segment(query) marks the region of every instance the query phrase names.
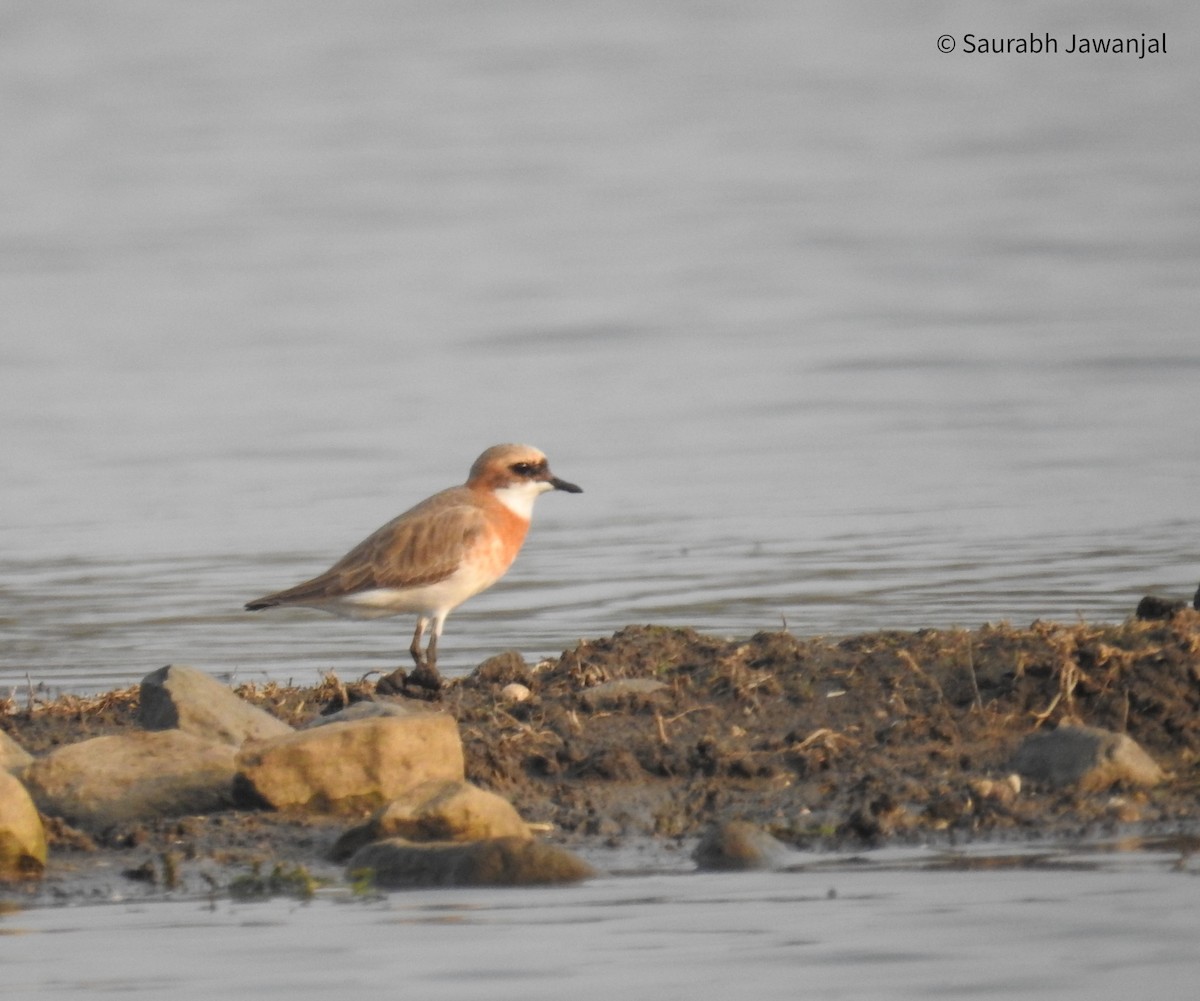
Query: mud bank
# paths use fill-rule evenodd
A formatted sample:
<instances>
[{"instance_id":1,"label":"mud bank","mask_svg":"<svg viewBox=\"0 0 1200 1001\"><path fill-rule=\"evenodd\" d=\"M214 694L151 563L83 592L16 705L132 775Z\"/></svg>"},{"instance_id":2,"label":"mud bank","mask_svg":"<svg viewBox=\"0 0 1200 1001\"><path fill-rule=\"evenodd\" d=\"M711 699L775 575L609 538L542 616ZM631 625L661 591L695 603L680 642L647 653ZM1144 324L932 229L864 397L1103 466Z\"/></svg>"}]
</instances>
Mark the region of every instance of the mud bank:
<instances>
[{"instance_id":1,"label":"mud bank","mask_svg":"<svg viewBox=\"0 0 1200 1001\"><path fill-rule=\"evenodd\" d=\"M1167 619L1108 625L1036 623L1026 629L993 624L976 630L871 633L835 639L771 632L734 640L673 628L632 626L608 638L581 642L556 660L530 666L511 653L493 658L439 692L438 702L459 721L469 780L506 797L551 840L578 847L652 841L668 851L683 849L714 822L740 817L759 825L787 844L812 849L985 838L1110 836L1126 832L1167 834L1188 840L1200 831L1200 612L1173 608ZM86 836L48 817L52 859L42 880L4 888L4 895L41 901L186 892L303 892L309 877L344 878L325 853L353 819L232 810ZM1072 722L1129 735L1156 761L1164 778L1148 789L1116 782L1104 788L1041 785L1014 777L1013 756L1023 739ZM0 728L34 756L84 738L136 729L137 688L91 698L65 697L46 702L16 693L0 703ZM374 677L350 682L331 676L314 689L245 685L237 693L293 726L354 701L376 697Z\"/></svg>"}]
</instances>

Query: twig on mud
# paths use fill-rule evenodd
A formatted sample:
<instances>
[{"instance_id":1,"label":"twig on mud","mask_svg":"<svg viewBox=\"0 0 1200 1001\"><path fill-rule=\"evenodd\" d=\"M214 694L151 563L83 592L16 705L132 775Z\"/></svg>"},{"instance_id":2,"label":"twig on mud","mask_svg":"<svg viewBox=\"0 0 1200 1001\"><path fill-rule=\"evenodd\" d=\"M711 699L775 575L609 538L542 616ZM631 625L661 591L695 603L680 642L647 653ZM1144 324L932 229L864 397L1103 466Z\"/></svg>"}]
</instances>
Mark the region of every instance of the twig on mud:
<instances>
[{"instance_id":1,"label":"twig on mud","mask_svg":"<svg viewBox=\"0 0 1200 1001\"><path fill-rule=\"evenodd\" d=\"M714 689L718 691L725 690L740 700L757 700L759 688L778 684L775 673L759 669L753 669L746 664L746 657L752 652L752 645L747 643L722 656L717 663L713 676L715 684Z\"/></svg>"},{"instance_id":2,"label":"twig on mud","mask_svg":"<svg viewBox=\"0 0 1200 1001\"><path fill-rule=\"evenodd\" d=\"M944 703L945 699L943 690L937 680L920 667L915 658L906 649L897 651L897 658L919 677L925 680L936 692L939 701Z\"/></svg>"},{"instance_id":3,"label":"twig on mud","mask_svg":"<svg viewBox=\"0 0 1200 1001\"><path fill-rule=\"evenodd\" d=\"M712 711L716 708L710 704L709 705L695 706L680 712L664 720L660 711L655 711L655 718L660 740L664 746L670 744L670 739L666 729L668 725L672 724L693 713Z\"/></svg>"},{"instance_id":4,"label":"twig on mud","mask_svg":"<svg viewBox=\"0 0 1200 1001\"><path fill-rule=\"evenodd\" d=\"M1077 637L1048 637L1051 646L1059 656L1058 673L1058 690L1046 709L1032 714L1038 727L1048 719L1061 701L1068 711L1073 710L1073 698L1075 689L1081 681L1088 680L1086 675L1080 667L1076 659L1078 648Z\"/></svg>"},{"instance_id":5,"label":"twig on mud","mask_svg":"<svg viewBox=\"0 0 1200 1001\"><path fill-rule=\"evenodd\" d=\"M574 733L579 734L583 733L583 726L580 720L579 715L576 709L572 708L566 712L566 717L569 725ZM598 718L598 714L592 718Z\"/></svg>"},{"instance_id":6,"label":"twig on mud","mask_svg":"<svg viewBox=\"0 0 1200 1001\"><path fill-rule=\"evenodd\" d=\"M822 749L834 753L843 748L858 746L859 741L852 737L826 727L816 729L802 740L791 745L788 750L792 752L803 752L819 744Z\"/></svg>"},{"instance_id":7,"label":"twig on mud","mask_svg":"<svg viewBox=\"0 0 1200 1001\"><path fill-rule=\"evenodd\" d=\"M1062 698L1063 693L1061 691L1055 694L1047 708L1041 712L1033 712L1032 715L1035 721L1035 728L1040 726L1052 715L1054 710Z\"/></svg>"},{"instance_id":8,"label":"twig on mud","mask_svg":"<svg viewBox=\"0 0 1200 1001\"><path fill-rule=\"evenodd\" d=\"M665 721L668 723L673 723L693 713L714 711L716 707L712 705L702 705L689 708L670 717Z\"/></svg>"},{"instance_id":9,"label":"twig on mud","mask_svg":"<svg viewBox=\"0 0 1200 1001\"><path fill-rule=\"evenodd\" d=\"M502 742L510 742L528 738L537 743L547 742L562 744L562 737L552 729L546 728L536 729L529 724L518 719L502 709L496 708L494 712L494 717L502 726L506 723L511 724L512 729L500 733L498 739Z\"/></svg>"},{"instance_id":10,"label":"twig on mud","mask_svg":"<svg viewBox=\"0 0 1200 1001\"><path fill-rule=\"evenodd\" d=\"M969 632L967 635L967 662L972 688L974 699L974 708L982 712L982 701L973 655L973 651Z\"/></svg>"}]
</instances>

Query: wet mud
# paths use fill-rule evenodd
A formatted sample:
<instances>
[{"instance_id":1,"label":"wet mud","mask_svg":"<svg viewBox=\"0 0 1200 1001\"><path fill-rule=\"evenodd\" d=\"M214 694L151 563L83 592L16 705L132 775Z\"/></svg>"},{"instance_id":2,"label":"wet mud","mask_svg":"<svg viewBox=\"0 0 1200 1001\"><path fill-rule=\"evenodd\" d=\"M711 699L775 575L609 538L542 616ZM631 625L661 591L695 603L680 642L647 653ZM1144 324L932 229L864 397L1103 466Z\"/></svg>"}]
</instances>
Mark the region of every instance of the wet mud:
<instances>
[{"instance_id":1,"label":"wet mud","mask_svg":"<svg viewBox=\"0 0 1200 1001\"><path fill-rule=\"evenodd\" d=\"M494 657L438 694L437 701L459 721L470 781L504 795L550 839L576 847L653 840L668 848L684 846L718 820L747 819L793 847L817 849L985 839L1109 837L1133 832L1191 837L1200 827L1200 612L1176 607L1164 619L1101 625L1036 622L1026 629L994 624L977 629L871 633L842 638L800 638L783 630L733 640L676 628L631 626L608 638L583 641L554 660L531 666L512 652ZM26 893L64 897L112 894L114 886L142 886L148 893L209 886L224 893L240 879L250 889L297 870L339 877L323 856L351 820L230 810L87 836L49 818L52 859L43 882ZM1010 760L1023 737L1071 721L1128 734L1154 758L1167 775L1154 789L1052 790L1013 778ZM66 697L46 702L16 693L0 704L0 726L30 752L136 727L137 688L90 698ZM292 724L375 694L375 678L350 681L330 676L317 688L244 685L238 693Z\"/></svg>"}]
</instances>

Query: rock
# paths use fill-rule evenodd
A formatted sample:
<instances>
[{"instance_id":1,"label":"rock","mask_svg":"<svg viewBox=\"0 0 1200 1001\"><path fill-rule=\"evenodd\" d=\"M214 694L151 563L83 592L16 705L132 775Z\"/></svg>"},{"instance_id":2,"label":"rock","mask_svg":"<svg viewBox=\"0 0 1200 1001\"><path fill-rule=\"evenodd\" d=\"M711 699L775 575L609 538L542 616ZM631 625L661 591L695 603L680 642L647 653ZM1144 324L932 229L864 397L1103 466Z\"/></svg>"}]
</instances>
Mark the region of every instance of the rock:
<instances>
[{"instance_id":1,"label":"rock","mask_svg":"<svg viewBox=\"0 0 1200 1001\"><path fill-rule=\"evenodd\" d=\"M1120 796L1113 796L1105 805L1106 813L1119 823L1126 824L1138 823L1144 819L1144 813L1142 805Z\"/></svg>"},{"instance_id":2,"label":"rock","mask_svg":"<svg viewBox=\"0 0 1200 1001\"><path fill-rule=\"evenodd\" d=\"M497 687L512 683L529 686L532 681L532 672L520 653L514 650L508 650L489 658L481 663L464 682L471 686L492 686Z\"/></svg>"},{"instance_id":3,"label":"rock","mask_svg":"<svg viewBox=\"0 0 1200 1001\"><path fill-rule=\"evenodd\" d=\"M404 717L420 714L429 715L430 711L426 706L408 701L402 703L389 701L359 701L328 715L320 715L305 723L300 729L309 729L334 723L344 723L362 719L388 716L395 717Z\"/></svg>"},{"instance_id":4,"label":"rock","mask_svg":"<svg viewBox=\"0 0 1200 1001\"><path fill-rule=\"evenodd\" d=\"M667 691L668 687L665 683L649 678L624 678L601 683L586 689L580 693L580 700L586 708L593 711L599 709L613 706L629 700L645 700L660 693Z\"/></svg>"},{"instance_id":5,"label":"rock","mask_svg":"<svg viewBox=\"0 0 1200 1001\"><path fill-rule=\"evenodd\" d=\"M41 875L46 863L47 851L46 835L37 809L23 784L14 776L5 771L0 771L0 880L17 879Z\"/></svg>"},{"instance_id":6,"label":"rock","mask_svg":"<svg viewBox=\"0 0 1200 1001\"><path fill-rule=\"evenodd\" d=\"M793 853L790 848L753 824L739 820L717 823L704 835L692 855L699 868L707 870L742 870L779 868L786 865Z\"/></svg>"},{"instance_id":7,"label":"rock","mask_svg":"<svg viewBox=\"0 0 1200 1001\"><path fill-rule=\"evenodd\" d=\"M237 746L250 739L265 739L292 732L291 727L265 711L242 700L228 687L206 673L184 665L168 665L145 676L141 682L139 701L139 722L148 732L177 729L208 739L219 740Z\"/></svg>"},{"instance_id":8,"label":"rock","mask_svg":"<svg viewBox=\"0 0 1200 1001\"><path fill-rule=\"evenodd\" d=\"M245 744L238 754L235 795L240 803L264 805L278 809L298 807L319 812L345 812L377 808L429 780L464 780L463 750L455 719L443 713L426 712L412 715L372 717L290 733L270 740Z\"/></svg>"},{"instance_id":9,"label":"rock","mask_svg":"<svg viewBox=\"0 0 1200 1001\"><path fill-rule=\"evenodd\" d=\"M514 838L502 838L464 843L438 843L414 844L398 837L366 845L354 855L348 866L349 877L356 880L366 871L376 886L387 889L427 886L513 886L576 882L596 875L592 867L569 851L537 841Z\"/></svg>"},{"instance_id":10,"label":"rock","mask_svg":"<svg viewBox=\"0 0 1200 1001\"><path fill-rule=\"evenodd\" d=\"M1127 735L1096 728L1065 724L1048 733L1034 733L1025 738L1013 758L1012 768L1026 778L1056 787L1075 785L1084 792L1102 791L1117 785L1149 787L1159 783L1164 777L1161 769L1135 741Z\"/></svg>"},{"instance_id":11,"label":"rock","mask_svg":"<svg viewBox=\"0 0 1200 1001\"><path fill-rule=\"evenodd\" d=\"M26 784L40 811L93 831L155 818L209 812L231 806L236 749L224 742L208 740L177 730L97 737L60 748L35 761L26 772Z\"/></svg>"},{"instance_id":12,"label":"rock","mask_svg":"<svg viewBox=\"0 0 1200 1001\"><path fill-rule=\"evenodd\" d=\"M1017 799L1021 790L1021 780L1020 775L1014 772L1002 779L996 780L988 778L982 778L970 781L968 785L973 795L979 799L985 801L993 802L1006 807L1012 805Z\"/></svg>"},{"instance_id":13,"label":"rock","mask_svg":"<svg viewBox=\"0 0 1200 1001\"><path fill-rule=\"evenodd\" d=\"M1135 611L1135 617L1140 620L1165 620L1173 618L1177 613L1187 607L1186 603L1181 600L1163 598L1151 595L1147 595L1140 600Z\"/></svg>"},{"instance_id":14,"label":"rock","mask_svg":"<svg viewBox=\"0 0 1200 1001\"><path fill-rule=\"evenodd\" d=\"M391 837L401 837L409 841L444 841L457 842L509 837L527 840L532 838L529 828L511 804L502 797L466 782L432 781L421 785L383 807L366 823L348 831L340 837L329 854L334 861L344 861L367 843Z\"/></svg>"},{"instance_id":15,"label":"rock","mask_svg":"<svg viewBox=\"0 0 1200 1001\"><path fill-rule=\"evenodd\" d=\"M34 759L30 754L6 733L0 729L0 770L14 774L19 778L26 768Z\"/></svg>"},{"instance_id":16,"label":"rock","mask_svg":"<svg viewBox=\"0 0 1200 1001\"><path fill-rule=\"evenodd\" d=\"M511 702L523 702L531 698L532 693L529 687L523 684L514 682L506 685L501 689L500 696L504 701Z\"/></svg>"}]
</instances>

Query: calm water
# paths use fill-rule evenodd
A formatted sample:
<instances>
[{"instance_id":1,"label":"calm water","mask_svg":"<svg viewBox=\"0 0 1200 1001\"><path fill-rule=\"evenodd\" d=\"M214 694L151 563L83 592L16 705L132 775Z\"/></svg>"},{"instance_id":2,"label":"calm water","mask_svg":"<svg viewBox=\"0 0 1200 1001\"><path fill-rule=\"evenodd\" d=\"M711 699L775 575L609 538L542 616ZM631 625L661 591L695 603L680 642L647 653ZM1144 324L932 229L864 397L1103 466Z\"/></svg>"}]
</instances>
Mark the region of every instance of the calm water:
<instances>
[{"instance_id":1,"label":"calm water","mask_svg":"<svg viewBox=\"0 0 1200 1001\"><path fill-rule=\"evenodd\" d=\"M50 908L0 917L0 948L7 991L22 999L134 996L207 999L223 993L246 998L375 998L405 989L430 999L664 998L846 999L972 997L1122 1001L1152 991L1162 1001L1191 999L1200 970L1195 935L1196 869L1164 855L1060 856L1059 865L989 871L923 871L930 853L905 860L883 853L871 860L812 860L812 869L793 873L708 875L665 873L603 878L572 889L426 891L394 894L380 901L239 904L190 901L144 904L129 901L81 908Z\"/></svg>"},{"instance_id":2,"label":"calm water","mask_svg":"<svg viewBox=\"0 0 1200 1001\"><path fill-rule=\"evenodd\" d=\"M165 662L186 662L228 677L312 681L329 667L348 677L401 662L410 622L347 624L312 613L247 616L243 601L319 571L370 530L433 490L462 480L474 455L497 440L533 441L586 494L544 498L527 550L505 582L451 617L441 655L451 674L511 645L533 658L634 622L676 623L741 636L783 623L804 634L1044 618L1122 620L1146 591L1189 597L1197 582L1200 164L1200 12L1186 2L1028 5L749 2L380 2L16 3L0 10L3 224L0 228L0 686L87 690L130 684ZM613 878L568 891L398 895L379 905L107 905L5 918L5 988L38 998L141 992L204 999L233 982L243 998L373 996L403 976L427 997L708 996L753 988L754 997L967 996L1119 998L1195 994L1195 876L1140 857L1090 872L929 873L854 869L831 875ZM1169 34L1165 57L941 56L938 34Z\"/></svg>"},{"instance_id":3,"label":"calm water","mask_svg":"<svg viewBox=\"0 0 1200 1001\"><path fill-rule=\"evenodd\" d=\"M804 634L1055 618L1123 619L1147 591L1190 597L1200 576L1196 531L1200 270L1200 64L1186 49L1200 18L1192 4L1058 4L998 21L988 5L896 11L891 4L689 3L207 3L186 9L120 1L8 5L0 38L0 99L6 130L0 272L6 331L1 346L0 684L94 689L132 683L163 662L187 662L223 675L312 681L330 667L349 677L404 661L410 622L342 623L316 613L247 616L243 601L320 571L358 539L429 492L462 480L474 455L496 440L531 440L586 494L544 498L528 548L506 582L452 616L441 653L450 674L510 645L535 658L633 622L676 623L737 635L782 624ZM1158 58L939 55L938 33L1056 31L1170 32L1179 44Z\"/></svg>"}]
</instances>

